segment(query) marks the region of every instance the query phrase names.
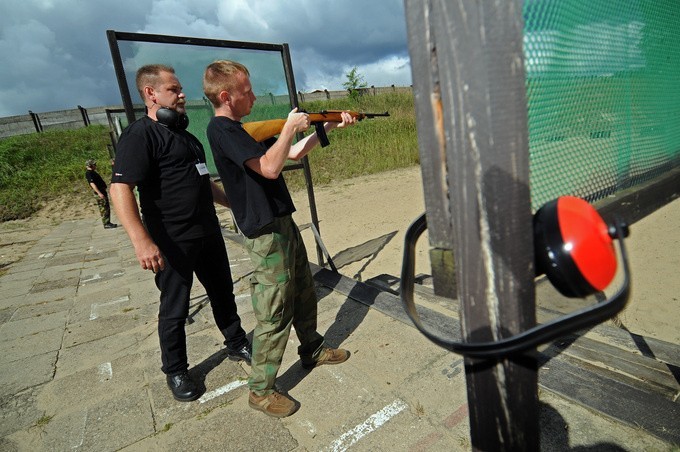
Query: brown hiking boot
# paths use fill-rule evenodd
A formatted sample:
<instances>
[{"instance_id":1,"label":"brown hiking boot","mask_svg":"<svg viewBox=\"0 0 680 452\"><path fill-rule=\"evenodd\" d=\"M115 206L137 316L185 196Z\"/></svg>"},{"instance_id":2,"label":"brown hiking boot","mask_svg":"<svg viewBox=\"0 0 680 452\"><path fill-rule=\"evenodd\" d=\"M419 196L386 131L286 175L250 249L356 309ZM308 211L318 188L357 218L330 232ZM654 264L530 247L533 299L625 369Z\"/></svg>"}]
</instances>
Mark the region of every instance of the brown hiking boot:
<instances>
[{"instance_id":1,"label":"brown hiking boot","mask_svg":"<svg viewBox=\"0 0 680 452\"><path fill-rule=\"evenodd\" d=\"M336 349L328 348L324 347L321 352L318 359L316 361L308 362L302 361L302 367L305 369L312 369L319 366L324 365L339 364L345 362L350 357L350 353L348 350L340 349Z\"/></svg>"},{"instance_id":2,"label":"brown hiking boot","mask_svg":"<svg viewBox=\"0 0 680 452\"><path fill-rule=\"evenodd\" d=\"M293 414L298 410L298 404L286 396L275 391L267 396L258 396L252 392L249 393L249 406L254 409L261 411L270 416L278 418L281 418L289 416Z\"/></svg>"}]
</instances>

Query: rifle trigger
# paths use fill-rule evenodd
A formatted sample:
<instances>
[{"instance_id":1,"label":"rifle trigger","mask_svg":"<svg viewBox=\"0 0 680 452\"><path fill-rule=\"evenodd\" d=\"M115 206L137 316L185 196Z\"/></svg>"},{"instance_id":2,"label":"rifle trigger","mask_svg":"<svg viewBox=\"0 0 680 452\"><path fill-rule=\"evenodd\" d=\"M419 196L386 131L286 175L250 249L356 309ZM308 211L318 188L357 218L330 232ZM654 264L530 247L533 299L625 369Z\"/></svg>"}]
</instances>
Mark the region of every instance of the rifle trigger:
<instances>
[{"instance_id":1,"label":"rifle trigger","mask_svg":"<svg viewBox=\"0 0 680 452\"><path fill-rule=\"evenodd\" d=\"M316 122L315 124L314 122L315 128L315 130L321 146L324 147L328 146L330 143L325 130L323 122Z\"/></svg>"}]
</instances>

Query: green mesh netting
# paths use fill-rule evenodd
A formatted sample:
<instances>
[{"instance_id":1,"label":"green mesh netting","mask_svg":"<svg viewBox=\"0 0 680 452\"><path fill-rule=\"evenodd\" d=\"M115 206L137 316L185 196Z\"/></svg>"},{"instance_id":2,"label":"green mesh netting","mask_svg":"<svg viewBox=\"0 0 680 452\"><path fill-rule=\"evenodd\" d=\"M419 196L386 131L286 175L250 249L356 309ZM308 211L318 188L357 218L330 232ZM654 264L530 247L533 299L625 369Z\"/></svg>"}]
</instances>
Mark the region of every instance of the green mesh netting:
<instances>
[{"instance_id":1,"label":"green mesh netting","mask_svg":"<svg viewBox=\"0 0 680 452\"><path fill-rule=\"evenodd\" d=\"M528 107L532 208L536 209L546 202L560 195L570 194L594 201L657 176L679 165L680 159L680 0L527 0L524 5L524 45Z\"/></svg>"}]
</instances>

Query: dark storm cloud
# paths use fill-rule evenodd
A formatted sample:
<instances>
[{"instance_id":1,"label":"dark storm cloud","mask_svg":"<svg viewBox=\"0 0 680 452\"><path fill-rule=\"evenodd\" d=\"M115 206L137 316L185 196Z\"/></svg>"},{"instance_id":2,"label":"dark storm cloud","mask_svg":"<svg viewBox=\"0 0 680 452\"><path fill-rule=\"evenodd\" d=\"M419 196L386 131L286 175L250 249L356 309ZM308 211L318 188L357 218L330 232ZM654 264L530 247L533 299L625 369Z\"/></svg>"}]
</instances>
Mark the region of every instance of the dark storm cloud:
<instances>
[{"instance_id":1,"label":"dark storm cloud","mask_svg":"<svg viewBox=\"0 0 680 452\"><path fill-rule=\"evenodd\" d=\"M31 0L11 0L3 5L3 13L0 17L0 61L4 62L0 75L0 115L26 114L29 109L39 112L65 108L73 108L77 105L91 106L121 103L114 90L116 86L105 31L108 24L125 24L137 28L142 26L145 18L144 5L151 1L119 1L114 8L106 9L97 2L88 2L68 0L41 1Z\"/></svg>"},{"instance_id":2,"label":"dark storm cloud","mask_svg":"<svg viewBox=\"0 0 680 452\"><path fill-rule=\"evenodd\" d=\"M120 0L113 2L98 0L5 0L0 18L0 61L4 62L0 75L0 116L26 114L29 109L38 112L73 108L78 104L86 107L121 104L105 33L108 28L123 31L244 41L289 44L298 89L305 91L319 88L340 89L346 73L356 65L368 85L410 84L404 12L401 0L388 0L380 2L299 0L276 1L264 0Z\"/></svg>"}]
</instances>

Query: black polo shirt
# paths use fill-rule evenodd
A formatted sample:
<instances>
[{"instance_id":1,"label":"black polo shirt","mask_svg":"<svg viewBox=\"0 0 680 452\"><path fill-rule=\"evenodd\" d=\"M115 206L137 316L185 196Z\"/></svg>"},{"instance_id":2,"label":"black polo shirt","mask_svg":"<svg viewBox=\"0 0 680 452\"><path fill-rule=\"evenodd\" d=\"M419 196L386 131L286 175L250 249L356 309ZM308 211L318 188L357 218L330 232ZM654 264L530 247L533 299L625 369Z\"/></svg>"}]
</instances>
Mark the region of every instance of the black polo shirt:
<instances>
[{"instance_id":1,"label":"black polo shirt","mask_svg":"<svg viewBox=\"0 0 680 452\"><path fill-rule=\"evenodd\" d=\"M282 174L276 179L267 179L246 166L245 162L253 158L260 158L275 140L264 143L258 143L243 129L241 123L222 116L216 116L210 120L207 130L207 134L216 166L229 201L238 227L246 237L253 238L265 226L273 222L274 218L291 214L296 210Z\"/></svg>"},{"instance_id":2,"label":"black polo shirt","mask_svg":"<svg viewBox=\"0 0 680 452\"><path fill-rule=\"evenodd\" d=\"M86 170L85 175L86 179L88 183L94 183L101 193L102 193L106 196L107 185L99 174L94 170Z\"/></svg>"},{"instance_id":3,"label":"black polo shirt","mask_svg":"<svg viewBox=\"0 0 680 452\"><path fill-rule=\"evenodd\" d=\"M170 129L145 116L131 124L124 131L119 139L113 171L112 182L131 183L138 187L141 211L146 226L153 239L157 242L167 239L174 240L186 240L204 237L221 231L214 207L209 175L200 175L196 166L197 162L205 162L205 154L201 144L189 131Z\"/></svg>"}]
</instances>

